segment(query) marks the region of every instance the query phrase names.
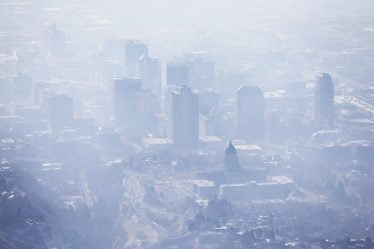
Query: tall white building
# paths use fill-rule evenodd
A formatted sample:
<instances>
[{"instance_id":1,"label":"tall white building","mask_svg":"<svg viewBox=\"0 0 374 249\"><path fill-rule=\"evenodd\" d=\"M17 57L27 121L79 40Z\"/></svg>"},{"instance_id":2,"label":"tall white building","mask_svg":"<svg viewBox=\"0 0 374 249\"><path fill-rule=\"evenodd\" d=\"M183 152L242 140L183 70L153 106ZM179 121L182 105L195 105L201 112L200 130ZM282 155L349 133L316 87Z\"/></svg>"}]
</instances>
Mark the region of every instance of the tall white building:
<instances>
[{"instance_id":1,"label":"tall white building","mask_svg":"<svg viewBox=\"0 0 374 249\"><path fill-rule=\"evenodd\" d=\"M149 57L147 54L145 54L139 58L138 61L140 76L142 80L142 84L143 88L152 90L152 92L157 93L161 93L162 83L162 65L160 61L154 58Z\"/></svg>"},{"instance_id":2,"label":"tall white building","mask_svg":"<svg viewBox=\"0 0 374 249\"><path fill-rule=\"evenodd\" d=\"M264 96L262 91L260 88L253 86L249 86L245 87L240 87L237 92L236 118L237 132L242 135L247 135L251 138L260 139L264 137L265 126L264 115Z\"/></svg>"},{"instance_id":3,"label":"tall white building","mask_svg":"<svg viewBox=\"0 0 374 249\"><path fill-rule=\"evenodd\" d=\"M130 40L126 42L125 47L125 65L127 72L128 77L133 77L137 76L137 64L138 60L142 55L147 54L148 54L148 49L146 45L145 44L138 41L132 40Z\"/></svg>"},{"instance_id":4,"label":"tall white building","mask_svg":"<svg viewBox=\"0 0 374 249\"><path fill-rule=\"evenodd\" d=\"M315 118L317 125L322 127L325 126L329 126L333 125L334 121L334 84L331 77L328 73L323 73L318 76L316 84L315 95Z\"/></svg>"},{"instance_id":5,"label":"tall white building","mask_svg":"<svg viewBox=\"0 0 374 249\"><path fill-rule=\"evenodd\" d=\"M204 89L208 89L214 87L215 79L214 75L215 73L215 68L214 61L211 59L209 54L205 52L194 52L185 54L183 59L185 64L189 67L189 86L199 91Z\"/></svg>"},{"instance_id":6,"label":"tall white building","mask_svg":"<svg viewBox=\"0 0 374 249\"><path fill-rule=\"evenodd\" d=\"M167 85L187 85L194 89L199 91L207 89L214 87L215 76L215 67L213 61L207 53L203 52L192 52L176 58L174 61L167 64Z\"/></svg>"},{"instance_id":7,"label":"tall white building","mask_svg":"<svg viewBox=\"0 0 374 249\"><path fill-rule=\"evenodd\" d=\"M190 149L194 148L198 141L199 135L199 106L198 94L194 93L189 87L183 85L181 86L177 86L170 90L167 99L167 133L168 137L177 147L182 148L186 148Z\"/></svg>"},{"instance_id":8,"label":"tall white building","mask_svg":"<svg viewBox=\"0 0 374 249\"><path fill-rule=\"evenodd\" d=\"M167 86L174 85L189 85L189 70L188 66L182 63L175 62L171 62L167 64L166 73L166 82Z\"/></svg>"},{"instance_id":9,"label":"tall white building","mask_svg":"<svg viewBox=\"0 0 374 249\"><path fill-rule=\"evenodd\" d=\"M56 57L64 56L66 44L65 37L65 36L63 32L59 30L55 24L53 24L45 30L43 34L44 41L44 45L47 51L47 52Z\"/></svg>"},{"instance_id":10,"label":"tall white building","mask_svg":"<svg viewBox=\"0 0 374 249\"><path fill-rule=\"evenodd\" d=\"M131 128L136 127L138 124L140 112L140 101L139 97L141 89L141 79L137 79L125 77L123 78L117 78L113 79L114 89L114 107L115 121L117 125L124 126Z\"/></svg>"},{"instance_id":11,"label":"tall white building","mask_svg":"<svg viewBox=\"0 0 374 249\"><path fill-rule=\"evenodd\" d=\"M64 94L57 94L49 98L49 120L51 128L54 128L71 127L73 124L74 115L73 98Z\"/></svg>"}]
</instances>

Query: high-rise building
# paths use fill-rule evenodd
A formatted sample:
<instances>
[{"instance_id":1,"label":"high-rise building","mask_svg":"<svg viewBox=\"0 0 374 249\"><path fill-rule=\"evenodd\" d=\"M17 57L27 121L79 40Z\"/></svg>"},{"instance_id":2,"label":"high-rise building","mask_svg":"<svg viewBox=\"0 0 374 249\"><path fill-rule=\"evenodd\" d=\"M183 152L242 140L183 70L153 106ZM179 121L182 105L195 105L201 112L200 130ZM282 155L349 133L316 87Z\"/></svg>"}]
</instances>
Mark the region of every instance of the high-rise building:
<instances>
[{"instance_id":1,"label":"high-rise building","mask_svg":"<svg viewBox=\"0 0 374 249\"><path fill-rule=\"evenodd\" d=\"M124 62L123 51L125 44L126 46L126 41L122 39L110 39L105 41L101 44L99 49L100 55L103 59L122 64L122 66Z\"/></svg>"},{"instance_id":2,"label":"high-rise building","mask_svg":"<svg viewBox=\"0 0 374 249\"><path fill-rule=\"evenodd\" d=\"M199 91L199 110L200 114L208 115L210 112L218 108L219 106L220 99L220 95L215 91L209 90L201 90L203 91Z\"/></svg>"},{"instance_id":3,"label":"high-rise building","mask_svg":"<svg viewBox=\"0 0 374 249\"><path fill-rule=\"evenodd\" d=\"M194 89L201 90L214 87L215 74L214 63L210 58L210 56L205 52L195 52L184 55L183 59L184 63L188 66L189 70L189 86Z\"/></svg>"},{"instance_id":4,"label":"high-rise building","mask_svg":"<svg viewBox=\"0 0 374 249\"><path fill-rule=\"evenodd\" d=\"M167 85L189 85L189 70L188 66L182 63L181 63L172 62L167 64L166 74L167 78L166 76Z\"/></svg>"},{"instance_id":5,"label":"high-rise building","mask_svg":"<svg viewBox=\"0 0 374 249\"><path fill-rule=\"evenodd\" d=\"M173 62L168 63L167 68L167 85L187 85L194 89L201 90L212 88L214 85L215 74L214 69L214 62L210 58L207 53L203 52L192 52L176 58Z\"/></svg>"},{"instance_id":6,"label":"high-rise building","mask_svg":"<svg viewBox=\"0 0 374 249\"><path fill-rule=\"evenodd\" d=\"M264 137L265 126L264 115L264 96L262 91L260 88L253 86L248 86L246 87L240 87L237 92L236 114L236 118L237 132L242 135L247 135L251 138L260 139Z\"/></svg>"},{"instance_id":7,"label":"high-rise building","mask_svg":"<svg viewBox=\"0 0 374 249\"><path fill-rule=\"evenodd\" d=\"M317 125L320 126L333 125L334 119L334 85L330 75L327 73L323 73L318 76L315 91L315 120Z\"/></svg>"},{"instance_id":8,"label":"high-rise building","mask_svg":"<svg viewBox=\"0 0 374 249\"><path fill-rule=\"evenodd\" d=\"M231 141L230 140L229 146L226 148L224 158L224 170L227 172L239 171L241 170L241 166L240 166L236 148L233 145Z\"/></svg>"},{"instance_id":9,"label":"high-rise building","mask_svg":"<svg viewBox=\"0 0 374 249\"><path fill-rule=\"evenodd\" d=\"M169 139L177 146L181 148L193 148L198 141L199 135L199 124L198 95L192 91L189 87L182 85L183 86L178 86L171 90L168 96L167 101L167 134Z\"/></svg>"},{"instance_id":10,"label":"high-rise building","mask_svg":"<svg viewBox=\"0 0 374 249\"><path fill-rule=\"evenodd\" d=\"M143 54L138 60L139 68L140 72L140 76L142 80L143 89L144 88L152 90L152 92L157 93L161 93L162 81L162 66L160 61L154 58L149 57L147 54Z\"/></svg>"},{"instance_id":11,"label":"high-rise building","mask_svg":"<svg viewBox=\"0 0 374 249\"><path fill-rule=\"evenodd\" d=\"M115 121L117 125L125 126L130 127L136 127L137 122L140 114L139 94L141 90L141 80L132 78L125 77L123 78L117 78L113 79L114 89L114 107Z\"/></svg>"},{"instance_id":12,"label":"high-rise building","mask_svg":"<svg viewBox=\"0 0 374 249\"><path fill-rule=\"evenodd\" d=\"M132 40L130 40L126 42L125 47L125 65L127 72L127 76L132 77L138 76L137 75L137 64L138 60L142 55L147 54L148 54L148 49L146 45L138 41Z\"/></svg>"},{"instance_id":13,"label":"high-rise building","mask_svg":"<svg viewBox=\"0 0 374 249\"><path fill-rule=\"evenodd\" d=\"M46 48L47 52L56 57L58 57L62 56L65 52L65 36L63 32L59 30L55 24L53 24L45 30L43 34L45 48Z\"/></svg>"},{"instance_id":14,"label":"high-rise building","mask_svg":"<svg viewBox=\"0 0 374 249\"><path fill-rule=\"evenodd\" d=\"M73 125L74 113L73 98L67 95L63 94L57 94L49 98L49 120L51 128L55 128L70 127Z\"/></svg>"},{"instance_id":15,"label":"high-rise building","mask_svg":"<svg viewBox=\"0 0 374 249\"><path fill-rule=\"evenodd\" d=\"M149 114L155 116L157 116L161 114L161 104L160 95L153 92L149 89L144 89L144 87L139 95L140 103L140 111L144 114Z\"/></svg>"}]
</instances>

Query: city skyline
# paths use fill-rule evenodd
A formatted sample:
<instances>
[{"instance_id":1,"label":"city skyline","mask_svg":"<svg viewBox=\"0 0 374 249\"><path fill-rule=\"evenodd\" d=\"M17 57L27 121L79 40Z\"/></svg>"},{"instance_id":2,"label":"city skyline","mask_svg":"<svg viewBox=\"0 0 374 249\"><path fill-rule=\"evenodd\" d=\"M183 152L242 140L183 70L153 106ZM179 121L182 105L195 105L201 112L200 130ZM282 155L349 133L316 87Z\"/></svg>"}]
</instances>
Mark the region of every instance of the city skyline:
<instances>
[{"instance_id":1,"label":"city skyline","mask_svg":"<svg viewBox=\"0 0 374 249\"><path fill-rule=\"evenodd\" d=\"M374 184L374 85L372 80L374 57L374 2L367 0L256 0L250 1L206 0L125 0L70 0L58 1L36 0L1 0L0 9L0 249L279 249L374 249Z\"/></svg>"}]
</instances>

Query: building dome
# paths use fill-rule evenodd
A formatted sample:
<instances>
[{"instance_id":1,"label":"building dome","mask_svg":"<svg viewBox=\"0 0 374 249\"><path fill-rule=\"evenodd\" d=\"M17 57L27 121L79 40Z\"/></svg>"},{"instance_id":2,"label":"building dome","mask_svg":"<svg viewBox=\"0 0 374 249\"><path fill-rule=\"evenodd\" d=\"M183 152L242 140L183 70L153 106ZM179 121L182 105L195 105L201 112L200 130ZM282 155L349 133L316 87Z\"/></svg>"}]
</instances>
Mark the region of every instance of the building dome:
<instances>
[{"instance_id":1,"label":"building dome","mask_svg":"<svg viewBox=\"0 0 374 249\"><path fill-rule=\"evenodd\" d=\"M233 145L231 141L230 142L228 146L225 151L224 162L224 168L226 172L239 171L241 168L239 164L239 162L236 149Z\"/></svg>"},{"instance_id":2,"label":"building dome","mask_svg":"<svg viewBox=\"0 0 374 249\"><path fill-rule=\"evenodd\" d=\"M233 145L231 140L229 143L229 146L226 148L225 153L226 154L237 154L237 153L236 149Z\"/></svg>"}]
</instances>

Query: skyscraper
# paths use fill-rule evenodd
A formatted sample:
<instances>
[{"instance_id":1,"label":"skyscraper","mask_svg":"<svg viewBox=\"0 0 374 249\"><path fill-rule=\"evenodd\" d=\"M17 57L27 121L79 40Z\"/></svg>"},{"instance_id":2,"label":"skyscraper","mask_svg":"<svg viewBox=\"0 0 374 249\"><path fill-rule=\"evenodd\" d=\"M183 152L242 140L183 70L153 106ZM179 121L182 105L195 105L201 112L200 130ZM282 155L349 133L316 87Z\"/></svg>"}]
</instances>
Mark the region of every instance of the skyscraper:
<instances>
[{"instance_id":1,"label":"skyscraper","mask_svg":"<svg viewBox=\"0 0 374 249\"><path fill-rule=\"evenodd\" d=\"M132 78L125 77L123 78L117 78L113 79L114 89L114 107L115 121L117 125L125 126L130 127L135 127L139 117L140 113L139 106L140 106L139 101L139 95L141 88L141 80Z\"/></svg>"},{"instance_id":2,"label":"skyscraper","mask_svg":"<svg viewBox=\"0 0 374 249\"><path fill-rule=\"evenodd\" d=\"M53 24L45 30L43 34L45 48L49 53L56 57L62 56L65 52L65 44L66 44L65 40L65 36L63 32L59 30L55 24Z\"/></svg>"},{"instance_id":3,"label":"skyscraper","mask_svg":"<svg viewBox=\"0 0 374 249\"><path fill-rule=\"evenodd\" d=\"M167 85L178 85L180 84L187 85L194 89L198 90L202 90L214 87L214 62L210 58L208 54L204 52L192 52L176 58L175 61L168 63L167 68Z\"/></svg>"},{"instance_id":4,"label":"skyscraper","mask_svg":"<svg viewBox=\"0 0 374 249\"><path fill-rule=\"evenodd\" d=\"M130 40L126 42L125 47L125 65L127 72L127 76L132 77L136 76L137 71L136 70L137 63L139 58L140 57L145 54L148 54L148 49L146 45L138 41L132 40Z\"/></svg>"},{"instance_id":5,"label":"skyscraper","mask_svg":"<svg viewBox=\"0 0 374 249\"><path fill-rule=\"evenodd\" d=\"M99 52L100 50L100 55L106 60L113 61L117 63L121 63L123 66L124 61L123 52L125 44L126 46L126 41L122 39L108 39L110 40L106 40L100 45Z\"/></svg>"},{"instance_id":6,"label":"skyscraper","mask_svg":"<svg viewBox=\"0 0 374 249\"><path fill-rule=\"evenodd\" d=\"M49 98L49 120L51 128L57 128L68 127L72 125L74 116L73 98L64 94L57 94Z\"/></svg>"},{"instance_id":7,"label":"skyscraper","mask_svg":"<svg viewBox=\"0 0 374 249\"><path fill-rule=\"evenodd\" d=\"M174 88L169 94L167 100L167 132L168 138L172 140L175 145L181 148L193 148L198 141L199 135L199 122L198 99L198 95L192 91L189 87L182 85Z\"/></svg>"},{"instance_id":8,"label":"skyscraper","mask_svg":"<svg viewBox=\"0 0 374 249\"><path fill-rule=\"evenodd\" d=\"M264 137L265 124L264 117L264 97L263 93L260 88L253 86L249 86L245 87L240 87L237 92L236 117L237 133L243 135L247 135L251 138L260 139Z\"/></svg>"},{"instance_id":9,"label":"skyscraper","mask_svg":"<svg viewBox=\"0 0 374 249\"><path fill-rule=\"evenodd\" d=\"M162 81L162 66L160 61L154 58L149 57L147 54L143 54L138 60L139 67L140 71L140 76L142 80L142 83L143 87L152 90L152 92L157 93L161 93Z\"/></svg>"},{"instance_id":10,"label":"skyscraper","mask_svg":"<svg viewBox=\"0 0 374 249\"><path fill-rule=\"evenodd\" d=\"M328 125L333 125L334 119L334 85L332 81L331 76L327 73L322 73L318 76L315 91L315 120L317 125L321 127Z\"/></svg>"},{"instance_id":11,"label":"skyscraper","mask_svg":"<svg viewBox=\"0 0 374 249\"><path fill-rule=\"evenodd\" d=\"M214 75L215 73L214 68L214 63L206 52L194 52L183 55L183 59L184 63L188 66L189 70L189 86L194 89L201 90L214 87Z\"/></svg>"},{"instance_id":12,"label":"skyscraper","mask_svg":"<svg viewBox=\"0 0 374 249\"><path fill-rule=\"evenodd\" d=\"M188 66L182 63L172 62L167 64L167 70L166 68L167 78L167 85L189 85L189 70Z\"/></svg>"}]
</instances>

